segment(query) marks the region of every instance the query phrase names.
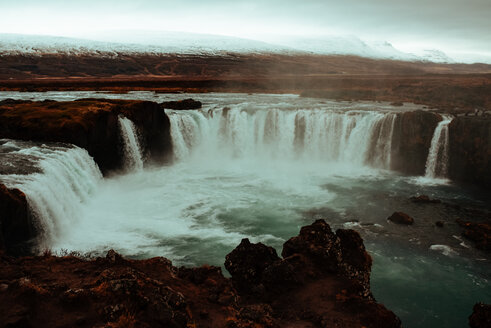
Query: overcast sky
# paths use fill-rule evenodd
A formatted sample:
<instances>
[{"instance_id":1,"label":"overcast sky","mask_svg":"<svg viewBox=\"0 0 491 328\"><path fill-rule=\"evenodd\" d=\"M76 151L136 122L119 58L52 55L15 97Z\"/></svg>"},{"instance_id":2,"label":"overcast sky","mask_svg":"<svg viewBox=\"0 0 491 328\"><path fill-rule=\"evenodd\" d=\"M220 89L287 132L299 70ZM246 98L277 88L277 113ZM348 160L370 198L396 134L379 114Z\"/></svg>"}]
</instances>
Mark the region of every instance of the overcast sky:
<instances>
[{"instance_id":1,"label":"overcast sky","mask_svg":"<svg viewBox=\"0 0 491 328\"><path fill-rule=\"evenodd\" d=\"M0 33L42 34L83 37L104 30L160 30L229 35L269 41L276 35L294 35L318 37L324 35L354 35L366 40L386 40L405 52L431 48L441 49L455 58L462 54L472 54L491 58L491 0L294 0L171 0L84 0L78 1L44 0L0 0Z\"/></svg>"}]
</instances>

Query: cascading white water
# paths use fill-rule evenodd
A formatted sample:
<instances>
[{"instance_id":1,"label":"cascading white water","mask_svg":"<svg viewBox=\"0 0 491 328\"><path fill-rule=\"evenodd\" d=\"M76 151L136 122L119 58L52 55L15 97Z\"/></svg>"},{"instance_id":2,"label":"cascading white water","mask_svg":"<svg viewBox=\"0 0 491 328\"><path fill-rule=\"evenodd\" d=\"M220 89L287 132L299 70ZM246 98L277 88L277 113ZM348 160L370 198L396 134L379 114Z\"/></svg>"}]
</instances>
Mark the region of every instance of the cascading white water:
<instances>
[{"instance_id":1,"label":"cascading white water","mask_svg":"<svg viewBox=\"0 0 491 328\"><path fill-rule=\"evenodd\" d=\"M128 170L132 170L141 171L143 168L143 162L141 149L136 128L132 121L121 115L119 117L119 122L121 134L123 140L124 148L124 154L125 168Z\"/></svg>"},{"instance_id":2,"label":"cascading white water","mask_svg":"<svg viewBox=\"0 0 491 328\"><path fill-rule=\"evenodd\" d=\"M357 165L367 164L386 169L390 169L391 149L396 114L371 111L357 111L337 112L329 110L313 109L308 110L270 109L249 110L240 106L234 108L214 109L207 111L167 111L171 121L171 132L175 157L180 160L193 156L219 158L224 156L237 158L258 157L280 159L348 162Z\"/></svg>"},{"instance_id":3,"label":"cascading white water","mask_svg":"<svg viewBox=\"0 0 491 328\"><path fill-rule=\"evenodd\" d=\"M439 123L435 129L432 139L426 163L425 177L430 178L446 178L448 169L449 147L449 133L448 124L452 121L452 117L444 115Z\"/></svg>"},{"instance_id":4,"label":"cascading white water","mask_svg":"<svg viewBox=\"0 0 491 328\"><path fill-rule=\"evenodd\" d=\"M26 194L31 211L37 218L41 234L39 248L47 247L67 230L69 230L70 226L79 219L82 205L96 189L102 179L102 175L97 165L86 150L73 146L72 147L64 146L51 147L25 144L13 141L8 144L18 148L10 154L14 156L17 154L26 160L31 159L39 169L40 173L0 175L0 181L10 188L19 188Z\"/></svg>"}]
</instances>

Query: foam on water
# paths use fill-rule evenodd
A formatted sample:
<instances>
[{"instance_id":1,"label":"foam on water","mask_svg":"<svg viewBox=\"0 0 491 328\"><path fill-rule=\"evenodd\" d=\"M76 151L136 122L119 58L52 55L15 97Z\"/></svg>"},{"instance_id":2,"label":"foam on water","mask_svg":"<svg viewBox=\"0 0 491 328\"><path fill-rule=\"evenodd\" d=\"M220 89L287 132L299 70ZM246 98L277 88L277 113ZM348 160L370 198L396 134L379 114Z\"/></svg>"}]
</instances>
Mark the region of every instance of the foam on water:
<instances>
[{"instance_id":1,"label":"foam on water","mask_svg":"<svg viewBox=\"0 0 491 328\"><path fill-rule=\"evenodd\" d=\"M429 249L434 251L438 251L442 253L443 255L448 256L454 256L459 255L459 253L455 251L450 247L446 245L441 245L435 244L437 245L431 245Z\"/></svg>"}]
</instances>

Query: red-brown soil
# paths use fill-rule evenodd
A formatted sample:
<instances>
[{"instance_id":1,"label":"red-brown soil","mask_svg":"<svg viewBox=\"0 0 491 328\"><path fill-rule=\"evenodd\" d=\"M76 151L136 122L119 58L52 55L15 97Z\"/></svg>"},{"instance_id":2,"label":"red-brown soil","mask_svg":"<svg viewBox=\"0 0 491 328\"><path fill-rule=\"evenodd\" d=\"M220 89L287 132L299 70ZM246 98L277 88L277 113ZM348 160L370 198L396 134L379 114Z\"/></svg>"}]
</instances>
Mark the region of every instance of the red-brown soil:
<instances>
[{"instance_id":1,"label":"red-brown soil","mask_svg":"<svg viewBox=\"0 0 491 328\"><path fill-rule=\"evenodd\" d=\"M60 55L26 56L3 56L0 62L0 90L40 91L55 90L103 90L117 92L126 92L130 90L151 90L159 92L240 92L293 93L343 100L368 100L417 103L449 111L467 112L476 109L491 109L491 65L481 64L442 64L371 59L352 56L314 56L260 55L195 56L164 55L160 56L143 56L91 57Z\"/></svg>"}]
</instances>

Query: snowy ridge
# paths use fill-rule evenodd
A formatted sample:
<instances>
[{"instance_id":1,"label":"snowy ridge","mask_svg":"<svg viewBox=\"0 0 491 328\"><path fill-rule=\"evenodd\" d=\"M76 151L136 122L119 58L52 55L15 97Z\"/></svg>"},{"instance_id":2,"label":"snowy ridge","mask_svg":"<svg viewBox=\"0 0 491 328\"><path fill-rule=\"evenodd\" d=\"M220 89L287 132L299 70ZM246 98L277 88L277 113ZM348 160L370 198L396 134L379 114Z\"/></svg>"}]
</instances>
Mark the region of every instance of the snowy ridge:
<instances>
[{"instance_id":1,"label":"snowy ridge","mask_svg":"<svg viewBox=\"0 0 491 328\"><path fill-rule=\"evenodd\" d=\"M116 56L122 54L132 55L139 54L223 54L228 52L233 53L280 53L299 52L295 50L258 41L229 37L172 33L167 33L158 38L138 40L132 40L128 42L112 42L64 37L10 34L0 34L0 55L9 55L28 54L32 55L55 54Z\"/></svg>"},{"instance_id":2,"label":"snowy ridge","mask_svg":"<svg viewBox=\"0 0 491 328\"><path fill-rule=\"evenodd\" d=\"M38 55L51 54L108 56L150 54L154 55L169 54L223 55L228 53L237 54L302 54L306 53L328 55L352 55L370 58L412 61L453 62L446 54L439 50L426 50L422 53L417 55L400 51L387 42L366 42L354 36L329 36L320 38L276 37L268 42L225 36L172 32L129 32L118 35L107 35L103 33L91 36L91 40L87 39L49 36L11 34L0 34L0 55L17 55L21 54Z\"/></svg>"}]
</instances>

